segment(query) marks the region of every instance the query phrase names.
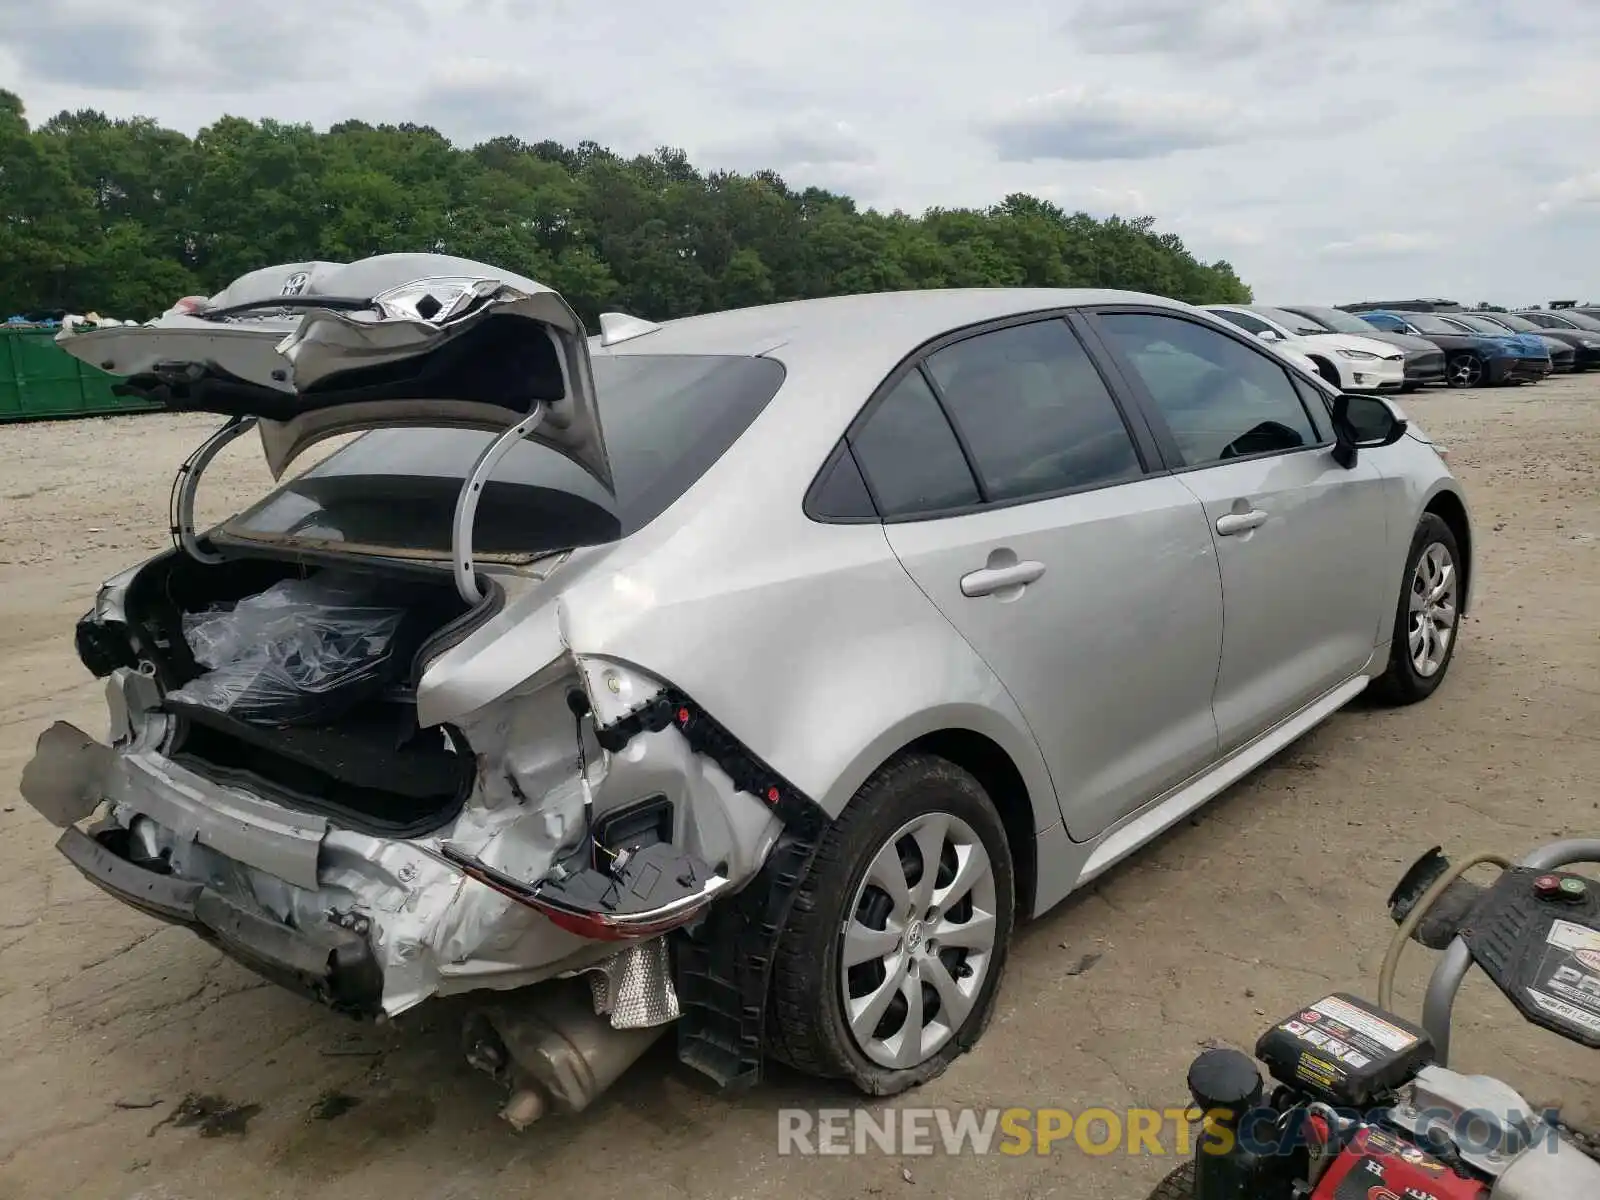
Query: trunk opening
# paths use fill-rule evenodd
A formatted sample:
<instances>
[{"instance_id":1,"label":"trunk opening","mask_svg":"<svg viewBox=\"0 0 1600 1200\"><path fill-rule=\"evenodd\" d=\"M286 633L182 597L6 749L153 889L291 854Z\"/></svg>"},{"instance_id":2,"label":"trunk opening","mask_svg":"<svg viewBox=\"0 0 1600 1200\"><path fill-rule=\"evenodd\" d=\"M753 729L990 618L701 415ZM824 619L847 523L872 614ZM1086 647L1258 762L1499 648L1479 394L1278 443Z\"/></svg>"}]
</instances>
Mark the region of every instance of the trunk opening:
<instances>
[{"instance_id":1,"label":"trunk opening","mask_svg":"<svg viewBox=\"0 0 1600 1200\"><path fill-rule=\"evenodd\" d=\"M335 575L371 583L384 605L403 610L381 679L363 681L358 689L322 697L289 720L250 719L172 694L214 672L197 657L184 632L184 617L253 598L284 582L334 579L333 570L304 562L251 557L204 564L175 552L153 562L132 581L123 603L130 660L147 663L163 693L163 708L177 719L164 751L175 762L218 783L250 790L293 808L322 813L346 827L383 836L412 837L431 832L454 818L470 793L477 772L473 756L460 734L416 725L415 690L421 657L488 619L501 604L502 592L492 585L484 602L470 608L458 595L448 573L340 564Z\"/></svg>"}]
</instances>

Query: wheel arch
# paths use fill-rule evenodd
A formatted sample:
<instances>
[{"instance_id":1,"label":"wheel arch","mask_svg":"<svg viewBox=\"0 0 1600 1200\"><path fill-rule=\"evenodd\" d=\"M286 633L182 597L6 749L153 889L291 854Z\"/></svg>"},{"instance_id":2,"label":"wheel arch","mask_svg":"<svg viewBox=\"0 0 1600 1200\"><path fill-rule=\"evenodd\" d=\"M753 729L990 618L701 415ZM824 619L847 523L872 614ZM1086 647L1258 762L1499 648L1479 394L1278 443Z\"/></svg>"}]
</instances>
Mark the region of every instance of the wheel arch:
<instances>
[{"instance_id":1,"label":"wheel arch","mask_svg":"<svg viewBox=\"0 0 1600 1200\"><path fill-rule=\"evenodd\" d=\"M1018 915L1032 912L1037 891L1037 823L1034 805L1022 774L1009 754L997 742L970 729L948 728L921 736L897 751L894 757L909 753L926 753L953 763L973 776L988 795L1002 819L1012 860Z\"/></svg>"},{"instance_id":2,"label":"wheel arch","mask_svg":"<svg viewBox=\"0 0 1600 1200\"><path fill-rule=\"evenodd\" d=\"M1336 363L1324 355L1308 352L1306 356L1318 369L1326 381L1335 387L1343 390L1343 376Z\"/></svg>"},{"instance_id":3,"label":"wheel arch","mask_svg":"<svg viewBox=\"0 0 1600 1200\"><path fill-rule=\"evenodd\" d=\"M1469 612L1473 594L1474 564L1471 523L1464 501L1455 491L1447 488L1439 491L1425 504L1424 513L1438 516L1451 530L1461 554L1461 611L1463 615Z\"/></svg>"}]
</instances>

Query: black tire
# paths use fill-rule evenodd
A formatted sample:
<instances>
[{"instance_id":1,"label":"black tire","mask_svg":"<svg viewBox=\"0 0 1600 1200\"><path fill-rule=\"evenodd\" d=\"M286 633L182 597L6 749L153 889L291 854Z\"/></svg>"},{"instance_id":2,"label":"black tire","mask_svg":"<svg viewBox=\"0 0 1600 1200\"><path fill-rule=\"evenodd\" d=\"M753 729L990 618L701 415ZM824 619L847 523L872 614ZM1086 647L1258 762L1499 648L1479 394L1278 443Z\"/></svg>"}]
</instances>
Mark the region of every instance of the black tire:
<instances>
[{"instance_id":1,"label":"black tire","mask_svg":"<svg viewBox=\"0 0 1600 1200\"><path fill-rule=\"evenodd\" d=\"M813 1076L846 1080L867 1095L892 1096L939 1076L954 1059L972 1047L988 1025L1004 971L1014 920L1014 870L1003 823L985 791L969 773L944 759L924 754L909 754L891 761L870 777L825 834L815 861L795 898L792 912L776 951L772 978L768 1052L788 1065ZM901 1069L875 1064L857 1045L845 1020L841 995L840 945L847 912L877 853L901 827L923 814L945 812L960 819L976 834L989 856L995 887L995 934L985 977L964 1022L934 1055L917 1065Z\"/></svg>"},{"instance_id":2,"label":"black tire","mask_svg":"<svg viewBox=\"0 0 1600 1200\"><path fill-rule=\"evenodd\" d=\"M1422 385L1417 382L1407 381L1402 384L1400 391L1403 394L1410 394L1419 390Z\"/></svg>"},{"instance_id":3,"label":"black tire","mask_svg":"<svg viewBox=\"0 0 1600 1200\"><path fill-rule=\"evenodd\" d=\"M1381 701L1397 705L1413 704L1426 699L1440 686L1449 670L1459 639L1461 614L1460 604L1463 561L1456 537L1447 523L1434 513L1425 513L1416 529L1408 556L1398 598L1388 666L1372 687L1373 694ZM1441 663L1431 675L1421 673L1414 662L1410 646L1410 602L1420 562L1434 545L1442 546L1454 569L1456 581L1454 619Z\"/></svg>"},{"instance_id":4,"label":"black tire","mask_svg":"<svg viewBox=\"0 0 1600 1200\"><path fill-rule=\"evenodd\" d=\"M1192 1158L1171 1171L1148 1196L1147 1200L1195 1200L1195 1165Z\"/></svg>"},{"instance_id":5,"label":"black tire","mask_svg":"<svg viewBox=\"0 0 1600 1200\"><path fill-rule=\"evenodd\" d=\"M1326 381L1337 388L1341 387L1341 381L1337 369L1329 362L1319 357L1311 356L1311 360L1319 375Z\"/></svg>"},{"instance_id":6,"label":"black tire","mask_svg":"<svg viewBox=\"0 0 1600 1200\"><path fill-rule=\"evenodd\" d=\"M1469 352L1463 352L1452 356L1448 361L1446 379L1447 386L1453 388L1466 388L1482 386L1486 380L1488 372L1484 363L1478 356Z\"/></svg>"}]
</instances>

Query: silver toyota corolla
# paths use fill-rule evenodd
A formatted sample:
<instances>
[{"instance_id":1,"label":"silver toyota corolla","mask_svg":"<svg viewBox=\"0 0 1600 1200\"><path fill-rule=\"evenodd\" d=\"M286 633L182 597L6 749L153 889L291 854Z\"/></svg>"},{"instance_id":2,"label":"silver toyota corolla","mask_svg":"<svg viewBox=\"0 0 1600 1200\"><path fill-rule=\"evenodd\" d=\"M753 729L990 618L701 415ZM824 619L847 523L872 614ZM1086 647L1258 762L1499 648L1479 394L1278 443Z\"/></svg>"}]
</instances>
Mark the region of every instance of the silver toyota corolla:
<instances>
[{"instance_id":1,"label":"silver toyota corolla","mask_svg":"<svg viewBox=\"0 0 1600 1200\"><path fill-rule=\"evenodd\" d=\"M993 1009L1015 920L1048 910L1369 688L1398 703L1429 697L1447 673L1473 570L1469 512L1438 450L1386 399L1340 395L1240 331L1182 303L1126 292L1007 289L908 292L802 301L655 324L607 313L595 338L556 292L481 263L427 254L268 267L145 325L69 327L60 344L168 407L228 418L178 473L171 550L107 582L76 631L81 659L109 687L110 745L61 723L44 732L22 788L81 872L123 902L191 928L257 970L354 1015L395 1015L434 995L483 990L504 1028L521 998L589 983L593 1018L637 1049L671 1026L682 1059L725 1083L755 1079L766 1056L885 1095L933 1077L977 1040ZM320 440L360 433L216 529L194 528L195 486L218 449L254 431L276 478ZM475 1044L480 1066L530 1056L508 1037Z\"/></svg>"}]
</instances>

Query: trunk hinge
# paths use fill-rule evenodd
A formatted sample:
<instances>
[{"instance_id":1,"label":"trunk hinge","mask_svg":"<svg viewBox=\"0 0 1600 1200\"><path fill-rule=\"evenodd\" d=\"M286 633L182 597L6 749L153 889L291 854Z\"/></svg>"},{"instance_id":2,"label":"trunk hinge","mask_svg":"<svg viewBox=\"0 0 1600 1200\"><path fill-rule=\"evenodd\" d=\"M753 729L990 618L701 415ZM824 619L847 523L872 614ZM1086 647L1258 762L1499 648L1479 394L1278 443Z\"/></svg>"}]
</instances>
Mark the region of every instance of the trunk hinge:
<instances>
[{"instance_id":1,"label":"trunk hinge","mask_svg":"<svg viewBox=\"0 0 1600 1200\"><path fill-rule=\"evenodd\" d=\"M224 557L201 549L194 525L195 499L201 475L222 449L256 428L257 420L253 417L240 417L232 420L216 431L191 454L178 470L169 504L169 530L177 546L197 562L215 564L224 561Z\"/></svg>"},{"instance_id":2,"label":"trunk hinge","mask_svg":"<svg viewBox=\"0 0 1600 1200\"><path fill-rule=\"evenodd\" d=\"M476 605L483 600L484 594L478 583L473 557L473 532L476 514L484 486L500 462L513 447L539 426L545 416L545 404L538 401L529 414L514 426L505 430L488 445L474 463L458 495L452 527L452 560L454 576L458 592L466 603Z\"/></svg>"}]
</instances>

